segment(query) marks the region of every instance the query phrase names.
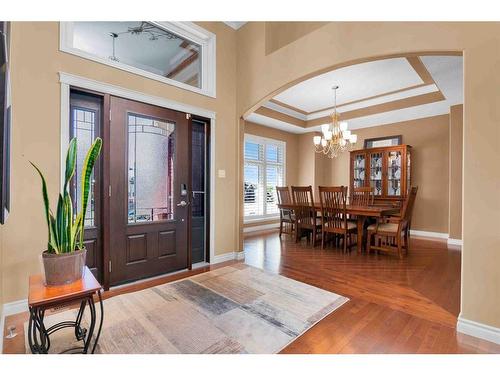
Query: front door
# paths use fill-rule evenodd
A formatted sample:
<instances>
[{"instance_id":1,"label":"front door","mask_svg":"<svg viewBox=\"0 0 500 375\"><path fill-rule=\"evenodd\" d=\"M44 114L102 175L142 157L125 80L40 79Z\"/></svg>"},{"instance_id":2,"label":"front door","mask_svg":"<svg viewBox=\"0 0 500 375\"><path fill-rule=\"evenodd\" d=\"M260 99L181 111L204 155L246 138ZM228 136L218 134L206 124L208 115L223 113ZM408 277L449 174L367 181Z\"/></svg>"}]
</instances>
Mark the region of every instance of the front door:
<instances>
[{"instance_id":1,"label":"front door","mask_svg":"<svg viewBox=\"0 0 500 375\"><path fill-rule=\"evenodd\" d=\"M188 267L188 221L190 209L189 136L189 121L184 113L111 96L110 103L110 135L111 143L109 149L110 171L110 185L109 190L110 200L110 284L114 285L129 281L161 274Z\"/></svg>"}]
</instances>

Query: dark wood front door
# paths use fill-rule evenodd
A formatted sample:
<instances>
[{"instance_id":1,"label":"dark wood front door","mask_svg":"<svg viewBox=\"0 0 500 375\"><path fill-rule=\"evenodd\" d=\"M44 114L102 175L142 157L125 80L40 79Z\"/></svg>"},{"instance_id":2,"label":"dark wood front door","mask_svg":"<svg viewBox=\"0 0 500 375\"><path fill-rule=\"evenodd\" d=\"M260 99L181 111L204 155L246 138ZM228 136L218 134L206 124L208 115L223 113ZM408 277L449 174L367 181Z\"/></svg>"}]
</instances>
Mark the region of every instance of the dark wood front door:
<instances>
[{"instance_id":1,"label":"dark wood front door","mask_svg":"<svg viewBox=\"0 0 500 375\"><path fill-rule=\"evenodd\" d=\"M188 267L188 230L190 207L189 121L184 113L111 96L110 103L110 192L110 284L114 285L129 281L161 274Z\"/></svg>"}]
</instances>

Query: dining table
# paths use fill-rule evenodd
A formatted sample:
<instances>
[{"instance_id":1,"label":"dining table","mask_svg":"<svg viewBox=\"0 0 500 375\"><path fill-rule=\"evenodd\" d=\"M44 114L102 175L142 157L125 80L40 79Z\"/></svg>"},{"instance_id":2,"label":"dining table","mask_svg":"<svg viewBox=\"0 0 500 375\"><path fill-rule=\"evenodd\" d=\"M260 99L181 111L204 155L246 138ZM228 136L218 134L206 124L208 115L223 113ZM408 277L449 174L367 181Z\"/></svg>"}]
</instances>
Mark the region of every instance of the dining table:
<instances>
[{"instance_id":1,"label":"dining table","mask_svg":"<svg viewBox=\"0 0 500 375\"><path fill-rule=\"evenodd\" d=\"M357 249L358 253L362 253L363 233L363 228L366 218L380 218L391 215L397 214L401 211L399 207L390 205L381 205L377 204L371 205L356 205L346 204L346 213L349 215L355 216L357 220ZM298 210L301 206L291 204L278 204L278 209ZM322 211L322 208L320 204L315 203L313 207L320 215Z\"/></svg>"}]
</instances>

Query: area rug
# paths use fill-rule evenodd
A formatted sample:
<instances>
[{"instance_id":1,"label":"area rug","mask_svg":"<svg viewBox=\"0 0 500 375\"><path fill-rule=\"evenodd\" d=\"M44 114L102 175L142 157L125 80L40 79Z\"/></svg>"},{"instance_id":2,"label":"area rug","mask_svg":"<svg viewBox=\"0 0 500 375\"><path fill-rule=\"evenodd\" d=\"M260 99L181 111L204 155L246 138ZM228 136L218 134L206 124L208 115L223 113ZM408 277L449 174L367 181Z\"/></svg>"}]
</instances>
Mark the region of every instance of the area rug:
<instances>
[{"instance_id":1,"label":"area rug","mask_svg":"<svg viewBox=\"0 0 500 375\"><path fill-rule=\"evenodd\" d=\"M110 354L143 353L277 353L326 316L346 302L348 298L285 277L242 264L236 264L140 291L112 297L104 301L104 324L96 352ZM77 345L71 328L51 334L51 353L58 353L69 347ZM76 309L46 316L46 326L76 316Z\"/></svg>"}]
</instances>

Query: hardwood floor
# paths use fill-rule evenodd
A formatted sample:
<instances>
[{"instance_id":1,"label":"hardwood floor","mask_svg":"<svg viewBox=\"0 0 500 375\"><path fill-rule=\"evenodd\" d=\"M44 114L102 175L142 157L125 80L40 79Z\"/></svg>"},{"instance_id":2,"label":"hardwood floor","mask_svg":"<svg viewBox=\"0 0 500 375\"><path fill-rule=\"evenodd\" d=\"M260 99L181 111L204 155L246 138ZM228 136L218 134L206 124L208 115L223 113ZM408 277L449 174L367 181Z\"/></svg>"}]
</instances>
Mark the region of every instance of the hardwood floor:
<instances>
[{"instance_id":1,"label":"hardwood floor","mask_svg":"<svg viewBox=\"0 0 500 375\"><path fill-rule=\"evenodd\" d=\"M344 255L340 249L328 248L323 251L318 247L312 249L304 242L297 244L285 235L281 241L275 232L261 236L247 237L245 241L245 262L350 298L350 301L324 319L284 349L281 353L500 353L500 345L457 333L455 327L460 308L460 251L447 248L447 243L413 238L409 256L401 260L395 256L383 254L357 254L356 250Z\"/></svg>"},{"instance_id":2,"label":"hardwood floor","mask_svg":"<svg viewBox=\"0 0 500 375\"><path fill-rule=\"evenodd\" d=\"M322 250L318 247L312 250L305 242L296 244L285 234L281 242L276 232L246 238L244 244L246 263L346 296L351 300L332 313L284 349L281 353L500 353L500 346L492 343L457 333L455 329L460 303L460 251L447 249L446 243L413 238L410 255L401 260L394 256L380 254L360 255L353 251L347 254L333 248ZM233 261L124 286L104 293L105 298L153 286L233 263ZM25 313L7 317L4 329L14 324L19 335L14 339L4 341L4 353L24 353L23 324L28 317Z\"/></svg>"}]
</instances>

